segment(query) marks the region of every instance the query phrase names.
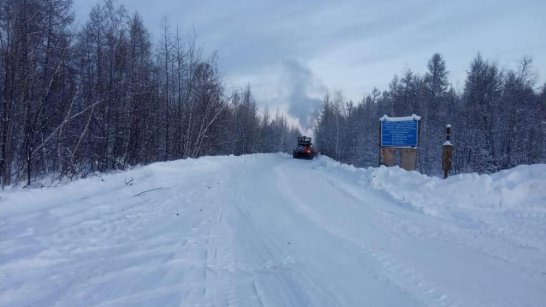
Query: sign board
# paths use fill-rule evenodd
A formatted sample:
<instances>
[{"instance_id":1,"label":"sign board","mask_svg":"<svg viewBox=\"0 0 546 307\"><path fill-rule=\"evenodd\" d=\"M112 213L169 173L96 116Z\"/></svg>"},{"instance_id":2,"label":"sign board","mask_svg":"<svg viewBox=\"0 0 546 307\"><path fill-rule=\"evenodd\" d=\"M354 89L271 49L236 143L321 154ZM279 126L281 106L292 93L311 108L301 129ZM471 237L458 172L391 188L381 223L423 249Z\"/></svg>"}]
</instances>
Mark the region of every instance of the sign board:
<instances>
[{"instance_id":1,"label":"sign board","mask_svg":"<svg viewBox=\"0 0 546 307\"><path fill-rule=\"evenodd\" d=\"M381 124L381 146L384 147L407 148L415 148L418 144L418 134L420 117L414 114L412 116L402 117L389 117L385 115L380 118Z\"/></svg>"}]
</instances>

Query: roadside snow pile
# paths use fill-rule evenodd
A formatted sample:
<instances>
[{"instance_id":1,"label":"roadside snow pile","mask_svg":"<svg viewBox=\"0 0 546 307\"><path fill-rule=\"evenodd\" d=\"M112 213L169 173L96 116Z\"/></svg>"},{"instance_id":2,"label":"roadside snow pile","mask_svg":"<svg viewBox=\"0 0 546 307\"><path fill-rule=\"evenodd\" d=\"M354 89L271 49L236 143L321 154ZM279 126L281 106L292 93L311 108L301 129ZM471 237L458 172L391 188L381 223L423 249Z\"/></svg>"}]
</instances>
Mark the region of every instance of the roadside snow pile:
<instances>
[{"instance_id":1,"label":"roadside snow pile","mask_svg":"<svg viewBox=\"0 0 546 307\"><path fill-rule=\"evenodd\" d=\"M455 207L473 209L495 209L506 210L517 206L538 207L546 211L546 165L534 165L532 166L521 166L489 175L479 175L475 173L452 176L445 180L434 177L430 177L414 172L407 172L399 168L392 168L382 167L371 170L369 174L370 184L376 189L385 191L397 200L406 202L428 214L433 215L440 214L443 210Z\"/></svg>"},{"instance_id":2,"label":"roadside snow pile","mask_svg":"<svg viewBox=\"0 0 546 307\"><path fill-rule=\"evenodd\" d=\"M385 167L361 169L339 163L327 157L322 156L317 162L320 167L335 171L341 168L357 174L361 184L383 192L399 202L406 203L426 214L434 216L444 216L451 208L463 208L481 210L493 209L498 210L506 210L516 207L524 206L528 209L533 209L546 212L546 164L524 165L489 175L480 175L476 173L463 174L452 176L445 180L435 177L430 177L414 171L408 172L398 167Z\"/></svg>"},{"instance_id":3,"label":"roadside snow pile","mask_svg":"<svg viewBox=\"0 0 546 307\"><path fill-rule=\"evenodd\" d=\"M208 172L216 170L228 161L235 159L232 155L221 157L204 157L197 159L190 159L166 162L159 162L144 166L138 166L126 171L116 171L69 182L63 182L57 186L25 189L21 188L12 188L0 195L0 218L39 210L45 210L51 207L84 201L89 198L102 194L117 194L118 198L131 197L150 189L167 188L174 184L173 178L182 179L186 177L190 177L193 172Z\"/></svg>"}]
</instances>

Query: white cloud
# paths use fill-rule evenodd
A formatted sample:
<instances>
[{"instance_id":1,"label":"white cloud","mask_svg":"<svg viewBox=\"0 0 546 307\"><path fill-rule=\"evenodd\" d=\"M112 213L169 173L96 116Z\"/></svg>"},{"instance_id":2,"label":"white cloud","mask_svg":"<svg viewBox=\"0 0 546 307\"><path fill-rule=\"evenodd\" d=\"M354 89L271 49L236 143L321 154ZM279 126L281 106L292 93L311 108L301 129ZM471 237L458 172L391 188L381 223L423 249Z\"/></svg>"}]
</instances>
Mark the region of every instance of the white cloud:
<instances>
[{"instance_id":1,"label":"white cloud","mask_svg":"<svg viewBox=\"0 0 546 307\"><path fill-rule=\"evenodd\" d=\"M407 68L420 73L425 70L427 60L437 51L445 57L452 83L463 84L469 64L477 53L510 67L523 55L531 55L539 72L546 74L546 20L546 0L492 0L476 1L472 0L450 1L421 0L399 1L338 1L246 0L228 1L168 0L152 2L145 0L117 0L117 4L124 4L130 13L136 10L144 17L147 26L154 35L160 32L161 20L165 15L174 28L178 23L183 32L196 28L199 40L205 47L205 53L218 49L220 70L225 74L228 86L252 85L259 102L273 107L285 103L301 121L305 121L300 113L307 108L308 102L305 97L317 98L315 86L308 86L320 79L329 88L343 90L348 98L359 100L374 87L385 90L393 75ZM78 18L86 18L91 5L88 0L74 0ZM297 79L306 69L310 75L306 82ZM294 84L304 88L291 89L287 83L292 77ZM287 61L294 61L293 70L284 66ZM542 75L538 82L544 82L546 76ZM302 106L295 105L299 100Z\"/></svg>"}]
</instances>

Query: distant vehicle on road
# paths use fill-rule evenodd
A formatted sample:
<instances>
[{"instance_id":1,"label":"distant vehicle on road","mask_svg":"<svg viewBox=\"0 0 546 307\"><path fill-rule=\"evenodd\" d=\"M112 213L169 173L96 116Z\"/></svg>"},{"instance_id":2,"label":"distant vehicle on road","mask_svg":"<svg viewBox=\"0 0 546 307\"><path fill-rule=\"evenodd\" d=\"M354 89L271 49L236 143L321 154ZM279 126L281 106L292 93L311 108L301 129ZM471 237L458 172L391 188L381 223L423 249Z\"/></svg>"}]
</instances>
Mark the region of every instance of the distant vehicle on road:
<instances>
[{"instance_id":1,"label":"distant vehicle on road","mask_svg":"<svg viewBox=\"0 0 546 307\"><path fill-rule=\"evenodd\" d=\"M312 143L312 138L310 137L305 136L301 136L297 138L298 142L297 146L296 147L293 151L293 158L313 159L317 153L317 152Z\"/></svg>"}]
</instances>

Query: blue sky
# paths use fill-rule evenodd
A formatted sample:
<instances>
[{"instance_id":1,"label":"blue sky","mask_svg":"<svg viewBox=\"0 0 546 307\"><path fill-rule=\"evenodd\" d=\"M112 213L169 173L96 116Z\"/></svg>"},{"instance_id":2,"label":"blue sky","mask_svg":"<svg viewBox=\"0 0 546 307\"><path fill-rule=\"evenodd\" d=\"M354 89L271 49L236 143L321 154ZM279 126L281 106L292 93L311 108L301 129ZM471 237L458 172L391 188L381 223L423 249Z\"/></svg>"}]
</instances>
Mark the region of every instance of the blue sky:
<instances>
[{"instance_id":1,"label":"blue sky","mask_svg":"<svg viewBox=\"0 0 546 307\"><path fill-rule=\"evenodd\" d=\"M395 74L401 74L408 69L424 74L428 60L436 51L443 55L450 73L449 77L456 89L462 90L470 62L479 51L486 59L497 62L502 68L515 68L524 55L533 57L537 77L537 87L545 82L546 73L546 1L495 1L461 0L457 1L423 0L395 1L360 1L292 0L260 1L242 0L232 1L192 0L188 1L172 0L115 0L116 5L124 5L129 12L139 11L152 35L158 38L164 16L175 31L177 24L184 34L195 30L206 52L218 51L219 69L223 74L227 89L241 87L250 82L259 104L274 109L278 106L304 123L306 114L318 105L326 90L341 90L348 98L358 101L375 87L385 90ZM83 25L91 8L96 2L92 0L73 0L78 22Z\"/></svg>"}]
</instances>

